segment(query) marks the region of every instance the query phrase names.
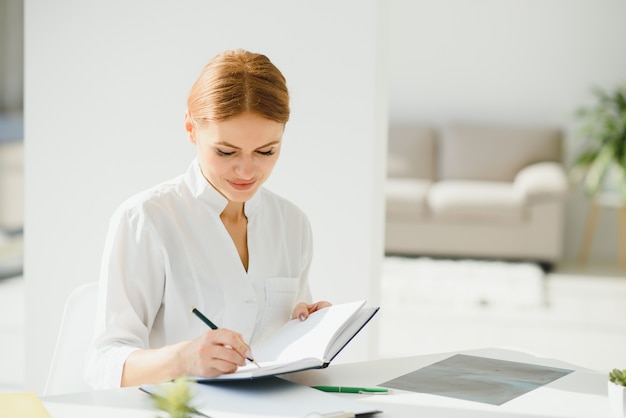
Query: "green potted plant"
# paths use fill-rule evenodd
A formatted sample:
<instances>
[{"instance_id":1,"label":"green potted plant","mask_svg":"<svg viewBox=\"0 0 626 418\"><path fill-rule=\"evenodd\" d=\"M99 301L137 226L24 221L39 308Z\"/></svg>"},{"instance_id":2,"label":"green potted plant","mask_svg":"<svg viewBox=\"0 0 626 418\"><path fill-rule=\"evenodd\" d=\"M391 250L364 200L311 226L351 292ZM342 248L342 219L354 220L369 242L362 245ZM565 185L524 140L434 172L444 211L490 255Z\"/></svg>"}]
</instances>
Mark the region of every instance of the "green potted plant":
<instances>
[{"instance_id":1,"label":"green potted plant","mask_svg":"<svg viewBox=\"0 0 626 418\"><path fill-rule=\"evenodd\" d=\"M608 391L609 405L612 416L621 417L626 416L626 371L614 368L609 374Z\"/></svg>"},{"instance_id":2,"label":"green potted plant","mask_svg":"<svg viewBox=\"0 0 626 418\"><path fill-rule=\"evenodd\" d=\"M601 192L605 192L608 185L610 192L623 202L626 202L626 82L611 91L606 91L601 88L594 88L593 93L596 99L595 105L579 108L575 114L581 123L580 132L584 138L583 148L576 156L572 166L572 174L576 181L583 181L584 188L590 195L595 196Z\"/></svg>"},{"instance_id":3,"label":"green potted plant","mask_svg":"<svg viewBox=\"0 0 626 418\"><path fill-rule=\"evenodd\" d=\"M193 395L190 382L183 376L181 376L168 385L164 385L164 391L160 394L152 393L156 408L167 413L169 418L191 418L198 415L198 411L190 405L193 399Z\"/></svg>"}]
</instances>

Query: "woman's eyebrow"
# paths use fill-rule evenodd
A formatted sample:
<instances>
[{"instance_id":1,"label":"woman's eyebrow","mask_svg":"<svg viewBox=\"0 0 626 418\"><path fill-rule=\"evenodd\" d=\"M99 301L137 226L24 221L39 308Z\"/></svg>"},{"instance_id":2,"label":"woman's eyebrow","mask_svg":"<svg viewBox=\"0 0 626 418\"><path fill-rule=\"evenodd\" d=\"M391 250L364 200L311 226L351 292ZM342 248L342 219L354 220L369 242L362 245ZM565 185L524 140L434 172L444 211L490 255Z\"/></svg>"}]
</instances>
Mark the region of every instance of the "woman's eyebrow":
<instances>
[{"instance_id":1,"label":"woman's eyebrow","mask_svg":"<svg viewBox=\"0 0 626 418\"><path fill-rule=\"evenodd\" d=\"M241 150L241 148L230 143L226 141L220 141L215 145L220 145L224 146L238 150ZM280 144L281 140L275 140L261 146L255 149L260 149Z\"/></svg>"}]
</instances>

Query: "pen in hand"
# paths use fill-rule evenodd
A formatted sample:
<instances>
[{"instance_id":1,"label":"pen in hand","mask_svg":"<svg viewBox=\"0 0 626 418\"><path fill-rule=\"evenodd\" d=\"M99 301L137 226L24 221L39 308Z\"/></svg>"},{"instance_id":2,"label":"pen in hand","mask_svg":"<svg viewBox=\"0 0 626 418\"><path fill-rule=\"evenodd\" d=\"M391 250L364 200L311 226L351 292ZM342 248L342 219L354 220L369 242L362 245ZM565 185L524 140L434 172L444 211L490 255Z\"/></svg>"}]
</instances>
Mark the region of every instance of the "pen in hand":
<instances>
[{"instance_id":1,"label":"pen in hand","mask_svg":"<svg viewBox=\"0 0 626 418\"><path fill-rule=\"evenodd\" d=\"M192 306L191 311L194 314L208 326L213 330L217 330L218 328L215 324L204 315L196 308ZM246 359L254 364L258 367L260 367L260 365L253 359L249 357L246 357Z\"/></svg>"}]
</instances>

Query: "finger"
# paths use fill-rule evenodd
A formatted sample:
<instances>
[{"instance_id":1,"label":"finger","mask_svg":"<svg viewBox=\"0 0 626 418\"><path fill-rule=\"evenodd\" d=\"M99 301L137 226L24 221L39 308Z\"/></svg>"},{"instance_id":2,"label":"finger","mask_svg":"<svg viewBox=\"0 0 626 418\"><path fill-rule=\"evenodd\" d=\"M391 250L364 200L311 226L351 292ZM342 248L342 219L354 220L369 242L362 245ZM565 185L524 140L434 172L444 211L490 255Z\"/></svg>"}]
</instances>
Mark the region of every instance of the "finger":
<instances>
[{"instance_id":1,"label":"finger","mask_svg":"<svg viewBox=\"0 0 626 418\"><path fill-rule=\"evenodd\" d=\"M217 363L217 368L221 373L222 374L228 374L235 373L238 369L240 366L236 364L231 363L222 361Z\"/></svg>"},{"instance_id":2,"label":"finger","mask_svg":"<svg viewBox=\"0 0 626 418\"><path fill-rule=\"evenodd\" d=\"M308 313L310 314L321 309L332 306L333 305L329 302L325 301L320 301L313 304L309 305L308 306Z\"/></svg>"},{"instance_id":3,"label":"finger","mask_svg":"<svg viewBox=\"0 0 626 418\"><path fill-rule=\"evenodd\" d=\"M193 374L210 377L214 377L224 373L231 373L237 370L239 366L243 366L246 362L236 351L227 346L219 344L210 343L208 344L202 344L198 349L194 358L190 361L188 373Z\"/></svg>"},{"instance_id":4,"label":"finger","mask_svg":"<svg viewBox=\"0 0 626 418\"><path fill-rule=\"evenodd\" d=\"M254 361L254 358L251 350L249 346L242 340L238 342L236 346L232 346L232 349L245 359L249 360L250 361Z\"/></svg>"},{"instance_id":5,"label":"finger","mask_svg":"<svg viewBox=\"0 0 626 418\"><path fill-rule=\"evenodd\" d=\"M238 354L239 365L245 365L246 359L250 361L254 361L254 357L250 348L243 338L242 335L226 329L221 329L224 331L224 335L221 336L221 340L222 344L233 351Z\"/></svg>"},{"instance_id":6,"label":"finger","mask_svg":"<svg viewBox=\"0 0 626 418\"><path fill-rule=\"evenodd\" d=\"M303 302L299 302L294 309L292 314L292 318L297 318L302 321L303 321L308 317L309 313L309 309L307 304Z\"/></svg>"},{"instance_id":7,"label":"finger","mask_svg":"<svg viewBox=\"0 0 626 418\"><path fill-rule=\"evenodd\" d=\"M239 365L235 363L219 358L213 358L209 361L204 362L199 373L196 373L202 376L210 377L214 377L218 376L222 374L232 373L238 370Z\"/></svg>"},{"instance_id":8,"label":"finger","mask_svg":"<svg viewBox=\"0 0 626 418\"><path fill-rule=\"evenodd\" d=\"M239 365L245 365L246 353L250 351L250 348L245 344L242 335L224 328L220 328L219 330L212 331L208 331L205 335L207 339L206 343L208 347L213 347L212 353L213 357Z\"/></svg>"},{"instance_id":9,"label":"finger","mask_svg":"<svg viewBox=\"0 0 626 418\"><path fill-rule=\"evenodd\" d=\"M313 304L308 305L303 302L298 303L294 309L292 316L292 318L297 318L302 321L306 320L310 314L319 310L333 305L329 302L325 301L320 301Z\"/></svg>"}]
</instances>

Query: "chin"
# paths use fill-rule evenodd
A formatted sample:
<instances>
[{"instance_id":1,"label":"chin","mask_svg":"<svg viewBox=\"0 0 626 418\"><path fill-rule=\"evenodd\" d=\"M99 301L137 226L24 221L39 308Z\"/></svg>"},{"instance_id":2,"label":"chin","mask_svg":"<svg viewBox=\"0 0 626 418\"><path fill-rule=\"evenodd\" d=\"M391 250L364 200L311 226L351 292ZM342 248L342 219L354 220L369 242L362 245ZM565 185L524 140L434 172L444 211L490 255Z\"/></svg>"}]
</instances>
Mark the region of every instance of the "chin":
<instances>
[{"instance_id":1,"label":"chin","mask_svg":"<svg viewBox=\"0 0 626 418\"><path fill-rule=\"evenodd\" d=\"M233 191L227 195L228 200L238 203L244 203L249 200L254 196L257 191L257 189L256 189L252 191Z\"/></svg>"}]
</instances>

